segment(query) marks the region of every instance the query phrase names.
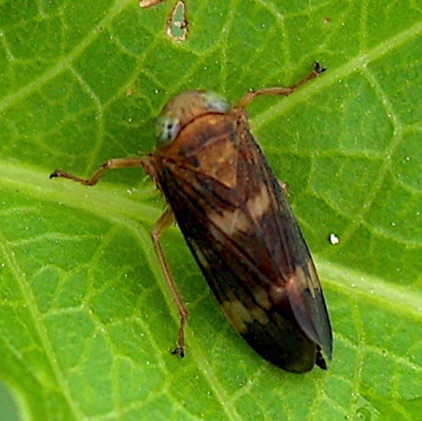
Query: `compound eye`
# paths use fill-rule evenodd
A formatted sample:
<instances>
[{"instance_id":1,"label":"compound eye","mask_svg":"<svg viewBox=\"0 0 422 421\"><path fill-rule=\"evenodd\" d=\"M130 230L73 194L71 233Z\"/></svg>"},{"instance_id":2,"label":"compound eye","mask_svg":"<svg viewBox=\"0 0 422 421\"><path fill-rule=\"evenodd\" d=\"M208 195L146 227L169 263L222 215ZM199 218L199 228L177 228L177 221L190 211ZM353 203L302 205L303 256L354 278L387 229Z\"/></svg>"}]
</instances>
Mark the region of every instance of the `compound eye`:
<instances>
[{"instance_id":1,"label":"compound eye","mask_svg":"<svg viewBox=\"0 0 422 421\"><path fill-rule=\"evenodd\" d=\"M180 120L176 118L167 115L163 115L157 119L156 128L156 139L157 147L165 147L172 143L177 136L179 132L180 128Z\"/></svg>"},{"instance_id":2,"label":"compound eye","mask_svg":"<svg viewBox=\"0 0 422 421\"><path fill-rule=\"evenodd\" d=\"M206 91L201 94L205 102L207 110L211 112L222 113L224 114L229 112L231 110L231 106L229 102L222 96L213 91Z\"/></svg>"}]
</instances>

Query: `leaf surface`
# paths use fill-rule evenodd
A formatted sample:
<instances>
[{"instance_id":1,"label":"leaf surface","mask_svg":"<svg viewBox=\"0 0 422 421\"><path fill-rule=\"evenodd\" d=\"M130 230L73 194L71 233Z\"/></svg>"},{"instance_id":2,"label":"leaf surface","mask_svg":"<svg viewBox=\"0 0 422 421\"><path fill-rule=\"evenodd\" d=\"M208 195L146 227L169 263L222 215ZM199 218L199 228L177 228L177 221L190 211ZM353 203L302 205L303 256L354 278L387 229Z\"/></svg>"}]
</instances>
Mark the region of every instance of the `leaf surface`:
<instances>
[{"instance_id":1,"label":"leaf surface","mask_svg":"<svg viewBox=\"0 0 422 421\"><path fill-rule=\"evenodd\" d=\"M170 0L145 10L135 1L56 2L5 1L0 4L0 179L2 193L0 211L0 379L12 390L21 416L31 419L188 420L416 419L422 412L422 248L422 148L421 9L416 2L328 2L234 1L229 2L185 1L189 33L186 41L177 42L167 37L167 20L176 2ZM175 227L163 237L164 250L190 313L187 330L187 356L182 360L169 354L176 341L178 317L150 241L150 233L163 208L163 201L139 169L108 172L95 189L47 177L56 167L86 177L109 158L143 155L154 148L154 121L163 105L180 90L203 88L217 90L234 103L249 89L293 84L310 71L316 59L329 70L288 98L260 98L249 109L253 131L278 177L288 184L290 200L316 262L328 304L335 336L334 357L327 372L316 369L305 375L289 374L266 363L247 346L225 319ZM336 246L329 242L330 233L340 238Z\"/></svg>"}]
</instances>

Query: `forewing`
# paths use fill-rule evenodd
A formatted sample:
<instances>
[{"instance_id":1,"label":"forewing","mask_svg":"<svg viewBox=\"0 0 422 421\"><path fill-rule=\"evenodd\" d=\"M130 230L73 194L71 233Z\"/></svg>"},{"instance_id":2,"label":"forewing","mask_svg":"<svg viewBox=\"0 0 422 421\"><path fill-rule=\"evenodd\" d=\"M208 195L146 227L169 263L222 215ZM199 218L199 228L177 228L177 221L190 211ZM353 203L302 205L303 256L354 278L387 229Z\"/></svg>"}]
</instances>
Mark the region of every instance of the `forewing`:
<instances>
[{"instance_id":1,"label":"forewing","mask_svg":"<svg viewBox=\"0 0 422 421\"><path fill-rule=\"evenodd\" d=\"M270 296L287 292L287 296L296 319L308 338L320 346L330 359L332 355L332 331L322 290L310 253L296 220L287 201L286 195L280 186L261 151L249 131L245 129L239 149L243 161L248 164L239 166L245 168L245 174L239 167L239 183L244 185L241 190L248 190L247 184L244 180L254 180L250 189L257 199L250 200L246 210L253 220L255 239L258 244L259 254L252 254L255 250L248 250L250 242L246 242L246 251L251 255L264 255L268 253L272 268L276 271L275 276L273 272L260 265L261 272L270 278ZM246 172L256 172L258 176L248 178Z\"/></svg>"}]
</instances>

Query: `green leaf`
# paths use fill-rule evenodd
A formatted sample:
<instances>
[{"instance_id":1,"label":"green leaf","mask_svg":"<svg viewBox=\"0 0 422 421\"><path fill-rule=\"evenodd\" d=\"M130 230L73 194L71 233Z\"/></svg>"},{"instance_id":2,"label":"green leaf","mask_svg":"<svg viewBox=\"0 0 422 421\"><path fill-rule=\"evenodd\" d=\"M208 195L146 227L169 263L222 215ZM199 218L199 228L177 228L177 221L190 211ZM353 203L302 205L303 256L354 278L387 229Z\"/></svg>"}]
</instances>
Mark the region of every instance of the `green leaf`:
<instances>
[{"instance_id":1,"label":"green leaf","mask_svg":"<svg viewBox=\"0 0 422 421\"><path fill-rule=\"evenodd\" d=\"M188 39L180 43L168 38L166 24L176 1L170 0L145 10L136 1L37 2L15 1L0 2L0 178L1 182L0 263L0 378L12 391L22 417L39 420L56 419L254 420L259 419L416 419L422 413L422 279L421 275L422 149L421 7L415 2L303 2L235 0L231 2L187 1ZM154 121L162 106L180 90L204 88L220 91L234 103L249 89L293 84L310 71L316 59L329 70L288 98L260 98L249 109L253 131L278 177L287 183L293 207L315 259L324 288L335 335L334 356L326 373L317 368L305 375L290 374L268 364L247 346L225 319L175 227L163 237L165 253L190 312L187 330L187 355L183 360L169 354L176 341L178 317L150 241L150 233L164 206L152 183L138 170L110 171L94 189L61 179L49 180L48 176L56 167L86 177L110 157L138 156L154 149ZM340 240L336 246L327 240L334 233Z\"/></svg>"}]
</instances>

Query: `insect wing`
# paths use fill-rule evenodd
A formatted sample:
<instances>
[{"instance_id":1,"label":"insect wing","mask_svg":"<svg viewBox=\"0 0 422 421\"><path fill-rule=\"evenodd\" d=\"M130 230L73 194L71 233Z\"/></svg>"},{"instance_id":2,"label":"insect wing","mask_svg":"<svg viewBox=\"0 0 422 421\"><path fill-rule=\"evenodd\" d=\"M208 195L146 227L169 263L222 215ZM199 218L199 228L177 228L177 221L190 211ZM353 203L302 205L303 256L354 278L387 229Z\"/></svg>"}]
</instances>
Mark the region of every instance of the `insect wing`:
<instances>
[{"instance_id":1,"label":"insect wing","mask_svg":"<svg viewBox=\"0 0 422 421\"><path fill-rule=\"evenodd\" d=\"M308 250L285 196L254 139L247 128L246 120L239 127L239 117L234 110L231 115L220 116L222 120L211 129L190 126L192 134L184 133L187 139L196 133L201 140L196 147L185 147L176 159L167 159L163 156L156 167L156 178L174 213L179 226L208 283L234 326L255 350L267 359L288 370L301 372L312 369L320 346L330 358L332 345L331 328L322 291Z\"/></svg>"}]
</instances>

